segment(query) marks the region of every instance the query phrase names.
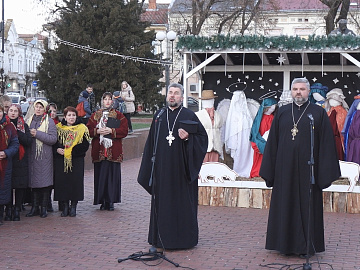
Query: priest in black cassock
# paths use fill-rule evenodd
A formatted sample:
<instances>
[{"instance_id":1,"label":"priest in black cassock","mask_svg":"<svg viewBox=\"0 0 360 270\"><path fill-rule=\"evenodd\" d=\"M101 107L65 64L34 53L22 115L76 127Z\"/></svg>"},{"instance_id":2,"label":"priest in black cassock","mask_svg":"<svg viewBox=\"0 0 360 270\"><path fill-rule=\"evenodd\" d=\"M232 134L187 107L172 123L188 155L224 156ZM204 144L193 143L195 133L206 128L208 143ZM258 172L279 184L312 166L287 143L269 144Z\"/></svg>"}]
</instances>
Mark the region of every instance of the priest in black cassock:
<instances>
[{"instance_id":1,"label":"priest in black cassock","mask_svg":"<svg viewBox=\"0 0 360 270\"><path fill-rule=\"evenodd\" d=\"M310 167L308 163L311 153L310 120L310 113L314 119L314 174L315 182L312 186L312 203L310 223L310 232L309 255L313 255L318 252L323 252L325 248L324 239L323 206L322 189L329 187L333 181L338 179L340 175L339 163L335 146L335 141L329 119L325 110L320 106L311 103L308 99L310 91L310 84L306 78L297 78L292 81L291 90L293 102L280 108L274 118L266 146L260 171L260 176L266 181L266 185L273 188L269 213L265 248L269 250L276 250L283 254L289 255L294 254L303 256L307 254L307 238L309 215L310 179Z\"/></svg>"},{"instance_id":2,"label":"priest in black cassock","mask_svg":"<svg viewBox=\"0 0 360 270\"><path fill-rule=\"evenodd\" d=\"M174 83L169 86L166 99L168 106L155 114L145 146L138 178L139 184L151 195L151 211L148 241L153 247L168 249L185 249L195 247L198 242L198 223L197 219L198 199L198 176L208 145L207 133L194 112L182 106L183 96L183 85Z\"/></svg>"}]
</instances>

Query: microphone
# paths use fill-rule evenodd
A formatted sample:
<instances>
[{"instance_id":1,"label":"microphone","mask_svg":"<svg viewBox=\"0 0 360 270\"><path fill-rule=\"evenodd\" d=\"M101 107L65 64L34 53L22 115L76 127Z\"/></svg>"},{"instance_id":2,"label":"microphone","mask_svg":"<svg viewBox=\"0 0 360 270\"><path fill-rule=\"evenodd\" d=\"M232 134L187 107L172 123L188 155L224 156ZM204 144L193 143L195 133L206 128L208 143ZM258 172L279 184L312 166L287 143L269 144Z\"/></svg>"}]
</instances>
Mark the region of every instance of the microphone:
<instances>
[{"instance_id":1,"label":"microphone","mask_svg":"<svg viewBox=\"0 0 360 270\"><path fill-rule=\"evenodd\" d=\"M307 117L312 121L314 121L314 119L311 113L310 113L306 115L308 116Z\"/></svg>"},{"instance_id":2,"label":"microphone","mask_svg":"<svg viewBox=\"0 0 360 270\"><path fill-rule=\"evenodd\" d=\"M166 109L167 108L162 108L158 115L157 114L156 121L157 121L164 112Z\"/></svg>"}]
</instances>

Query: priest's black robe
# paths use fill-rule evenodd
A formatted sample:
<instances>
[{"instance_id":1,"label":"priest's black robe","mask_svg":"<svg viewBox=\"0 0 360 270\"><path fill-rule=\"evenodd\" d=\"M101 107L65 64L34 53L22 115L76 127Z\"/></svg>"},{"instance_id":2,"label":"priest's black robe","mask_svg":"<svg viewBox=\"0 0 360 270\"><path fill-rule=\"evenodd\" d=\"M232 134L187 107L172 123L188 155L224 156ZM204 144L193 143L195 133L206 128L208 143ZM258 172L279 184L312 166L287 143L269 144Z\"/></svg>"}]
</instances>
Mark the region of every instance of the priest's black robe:
<instances>
[{"instance_id":1,"label":"priest's black robe","mask_svg":"<svg viewBox=\"0 0 360 270\"><path fill-rule=\"evenodd\" d=\"M312 200L313 206L311 210L310 227L310 236L311 240L309 252L312 256L316 252L321 252L325 250L324 238L322 189L327 188L335 180L339 178L340 174L339 162L337 156L332 128L325 110L319 106L311 103L304 112L307 102L299 108L295 103L280 107L274 119L266 145L260 172L260 176L265 180L268 187L273 187L269 213L265 249L276 250L284 254L306 254L309 210L310 170L309 162L311 149L310 121L307 115L311 113L314 119L314 173L315 183L312 190ZM297 125L298 132L293 141L291 130L293 128L292 105L294 113L294 121L297 122L303 112L304 113Z\"/></svg>"},{"instance_id":2,"label":"priest's black robe","mask_svg":"<svg viewBox=\"0 0 360 270\"><path fill-rule=\"evenodd\" d=\"M167 108L157 120L159 111L155 114L145 146L138 178L139 184L152 195L151 206L151 212L148 239L149 244L158 247L169 249L184 249L196 246L198 242L198 223L197 219L198 197L198 175L205 155L207 150L208 143L206 131L198 119L194 112L181 106L173 111ZM179 138L178 133L180 122L185 120L191 120L197 122L195 133L189 133L189 140L183 140ZM152 159L156 138L157 130L160 125L156 152L152 186L149 185L152 169ZM178 116L174 125L173 134L175 138L170 147L166 138L172 128L177 114Z\"/></svg>"}]
</instances>

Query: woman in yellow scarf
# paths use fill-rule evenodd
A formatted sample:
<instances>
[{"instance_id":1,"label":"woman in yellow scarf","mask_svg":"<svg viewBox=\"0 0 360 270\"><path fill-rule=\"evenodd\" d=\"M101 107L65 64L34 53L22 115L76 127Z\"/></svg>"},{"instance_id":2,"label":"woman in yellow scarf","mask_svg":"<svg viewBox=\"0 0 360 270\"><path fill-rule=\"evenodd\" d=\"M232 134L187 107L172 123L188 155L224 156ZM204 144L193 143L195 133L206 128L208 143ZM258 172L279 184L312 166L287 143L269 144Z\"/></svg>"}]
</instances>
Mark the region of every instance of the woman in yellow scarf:
<instances>
[{"instance_id":1,"label":"woman in yellow scarf","mask_svg":"<svg viewBox=\"0 0 360 270\"><path fill-rule=\"evenodd\" d=\"M81 121L78 117L77 110L73 107L69 106L64 109L64 119L56 125L58 136L58 140L54 147L54 168L55 172L54 187L54 200L57 201L62 202L63 208L61 215L63 218L69 215L72 217L76 217L76 210L78 201L82 201L84 198L84 158L89 147L90 138L88 129ZM69 201L71 201L71 206L70 208Z\"/></svg>"}]
</instances>

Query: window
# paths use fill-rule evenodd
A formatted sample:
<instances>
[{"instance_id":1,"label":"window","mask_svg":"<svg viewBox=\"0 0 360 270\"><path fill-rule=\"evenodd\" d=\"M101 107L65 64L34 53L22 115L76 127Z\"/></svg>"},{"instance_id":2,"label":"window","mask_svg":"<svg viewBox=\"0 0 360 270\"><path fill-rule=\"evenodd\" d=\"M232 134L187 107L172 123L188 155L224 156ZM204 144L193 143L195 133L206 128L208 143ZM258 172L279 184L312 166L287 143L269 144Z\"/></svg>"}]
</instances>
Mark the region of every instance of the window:
<instances>
[{"instance_id":1,"label":"window","mask_svg":"<svg viewBox=\"0 0 360 270\"><path fill-rule=\"evenodd\" d=\"M302 22L304 20L302 18L298 18L298 22Z\"/></svg>"}]
</instances>

